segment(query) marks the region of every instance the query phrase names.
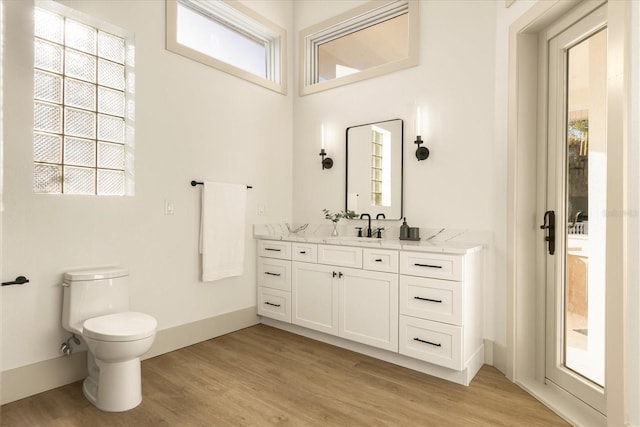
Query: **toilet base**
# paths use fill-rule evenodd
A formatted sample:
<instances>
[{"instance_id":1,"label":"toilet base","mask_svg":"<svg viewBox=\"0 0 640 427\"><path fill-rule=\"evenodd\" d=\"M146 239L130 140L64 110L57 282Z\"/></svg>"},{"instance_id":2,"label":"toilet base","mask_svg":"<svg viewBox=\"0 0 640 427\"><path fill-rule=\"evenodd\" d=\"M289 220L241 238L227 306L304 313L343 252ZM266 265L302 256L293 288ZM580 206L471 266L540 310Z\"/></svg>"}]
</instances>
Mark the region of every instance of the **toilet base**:
<instances>
[{"instance_id":1,"label":"toilet base","mask_svg":"<svg viewBox=\"0 0 640 427\"><path fill-rule=\"evenodd\" d=\"M83 381L83 394L95 407L108 412L120 412L132 409L139 405L142 401L140 358L136 358L123 362L109 363L95 359L93 355L89 350L88 355L88 366L89 376Z\"/></svg>"}]
</instances>

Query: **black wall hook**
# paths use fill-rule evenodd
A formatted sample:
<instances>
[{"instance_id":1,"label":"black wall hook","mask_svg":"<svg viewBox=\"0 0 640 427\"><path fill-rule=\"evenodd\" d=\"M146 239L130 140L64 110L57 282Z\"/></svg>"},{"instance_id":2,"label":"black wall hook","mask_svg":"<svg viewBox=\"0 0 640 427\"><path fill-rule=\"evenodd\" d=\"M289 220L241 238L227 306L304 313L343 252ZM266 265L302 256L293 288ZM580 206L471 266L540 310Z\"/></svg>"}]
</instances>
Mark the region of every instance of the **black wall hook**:
<instances>
[{"instance_id":1,"label":"black wall hook","mask_svg":"<svg viewBox=\"0 0 640 427\"><path fill-rule=\"evenodd\" d=\"M13 281L8 282L4 282L3 281L2 286L15 285L21 285L27 283L29 283L29 280L24 276L19 276Z\"/></svg>"}]
</instances>

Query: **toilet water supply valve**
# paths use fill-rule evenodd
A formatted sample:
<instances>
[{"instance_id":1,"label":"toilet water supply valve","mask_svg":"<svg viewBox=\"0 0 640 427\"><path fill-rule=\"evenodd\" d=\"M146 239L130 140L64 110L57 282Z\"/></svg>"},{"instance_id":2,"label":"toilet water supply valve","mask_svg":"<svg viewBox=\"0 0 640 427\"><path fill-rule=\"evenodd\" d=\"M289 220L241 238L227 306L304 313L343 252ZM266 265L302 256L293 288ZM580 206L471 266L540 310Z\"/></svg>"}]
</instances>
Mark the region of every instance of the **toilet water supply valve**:
<instances>
[{"instance_id":1,"label":"toilet water supply valve","mask_svg":"<svg viewBox=\"0 0 640 427\"><path fill-rule=\"evenodd\" d=\"M80 339L74 334L72 334L70 338L65 342L62 343L61 346L60 350L64 355L69 356L73 351L72 343L69 341L73 341L76 345L80 345L81 343Z\"/></svg>"}]
</instances>

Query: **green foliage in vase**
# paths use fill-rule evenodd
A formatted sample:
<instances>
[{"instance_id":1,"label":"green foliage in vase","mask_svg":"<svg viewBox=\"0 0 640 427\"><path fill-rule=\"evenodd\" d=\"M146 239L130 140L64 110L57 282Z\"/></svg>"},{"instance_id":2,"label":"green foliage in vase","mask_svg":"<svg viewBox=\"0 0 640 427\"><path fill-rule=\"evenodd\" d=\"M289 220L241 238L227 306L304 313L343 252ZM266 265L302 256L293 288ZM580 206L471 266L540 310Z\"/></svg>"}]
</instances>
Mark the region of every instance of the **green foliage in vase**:
<instances>
[{"instance_id":1,"label":"green foliage in vase","mask_svg":"<svg viewBox=\"0 0 640 427\"><path fill-rule=\"evenodd\" d=\"M328 219L334 223L338 223L340 219L344 218L348 219L352 219L357 217L357 213L351 210L344 210L336 213L332 213L327 209L323 209L323 212L325 216L325 219Z\"/></svg>"}]
</instances>

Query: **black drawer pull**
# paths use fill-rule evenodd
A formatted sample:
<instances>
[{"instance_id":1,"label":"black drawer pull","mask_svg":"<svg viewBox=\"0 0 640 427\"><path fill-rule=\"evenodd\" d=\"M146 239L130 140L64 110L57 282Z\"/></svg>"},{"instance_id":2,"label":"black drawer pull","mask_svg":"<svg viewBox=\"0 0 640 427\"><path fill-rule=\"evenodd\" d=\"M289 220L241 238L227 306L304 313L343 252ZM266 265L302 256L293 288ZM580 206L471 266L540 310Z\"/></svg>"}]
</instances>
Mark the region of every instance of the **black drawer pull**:
<instances>
[{"instance_id":1,"label":"black drawer pull","mask_svg":"<svg viewBox=\"0 0 640 427\"><path fill-rule=\"evenodd\" d=\"M438 344L424 340L421 339L416 337L412 340L427 344L438 347L441 347L441 344Z\"/></svg>"},{"instance_id":2,"label":"black drawer pull","mask_svg":"<svg viewBox=\"0 0 640 427\"><path fill-rule=\"evenodd\" d=\"M381 262L384 260L380 259L375 259L375 262Z\"/></svg>"},{"instance_id":3,"label":"black drawer pull","mask_svg":"<svg viewBox=\"0 0 640 427\"><path fill-rule=\"evenodd\" d=\"M301 251L298 253L302 254L306 254L306 251Z\"/></svg>"},{"instance_id":4,"label":"black drawer pull","mask_svg":"<svg viewBox=\"0 0 640 427\"><path fill-rule=\"evenodd\" d=\"M415 299L423 301L426 301L438 303L442 303L442 300L438 300L434 299L420 297L418 296L414 296L414 300Z\"/></svg>"},{"instance_id":5,"label":"black drawer pull","mask_svg":"<svg viewBox=\"0 0 640 427\"><path fill-rule=\"evenodd\" d=\"M275 276L281 276L281 274L279 273L265 272L265 274Z\"/></svg>"},{"instance_id":6,"label":"black drawer pull","mask_svg":"<svg viewBox=\"0 0 640 427\"><path fill-rule=\"evenodd\" d=\"M269 248L265 248L266 251L277 251L277 252L281 251L281 249Z\"/></svg>"},{"instance_id":7,"label":"black drawer pull","mask_svg":"<svg viewBox=\"0 0 640 427\"><path fill-rule=\"evenodd\" d=\"M432 265L426 264L414 263L414 265L420 267L435 268L442 269L443 267L439 265Z\"/></svg>"},{"instance_id":8,"label":"black drawer pull","mask_svg":"<svg viewBox=\"0 0 640 427\"><path fill-rule=\"evenodd\" d=\"M280 307L282 305L273 303L267 301L267 302L264 303L267 305L268 305L276 307Z\"/></svg>"}]
</instances>

